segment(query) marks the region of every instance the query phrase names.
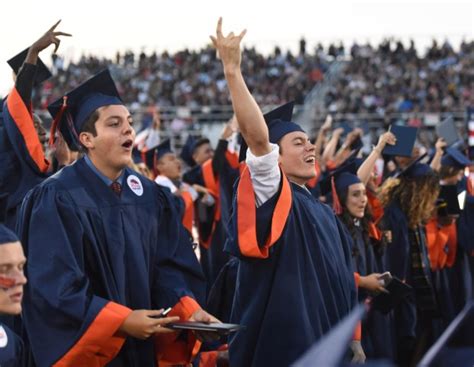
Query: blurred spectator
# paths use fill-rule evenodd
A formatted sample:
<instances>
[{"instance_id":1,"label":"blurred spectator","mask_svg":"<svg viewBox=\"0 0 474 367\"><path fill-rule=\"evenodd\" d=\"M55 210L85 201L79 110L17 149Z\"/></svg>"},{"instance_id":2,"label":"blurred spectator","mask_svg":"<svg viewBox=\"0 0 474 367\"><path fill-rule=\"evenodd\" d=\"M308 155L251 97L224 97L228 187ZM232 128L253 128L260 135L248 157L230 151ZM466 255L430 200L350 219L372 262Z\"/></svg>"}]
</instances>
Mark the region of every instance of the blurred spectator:
<instances>
[{"instance_id":1,"label":"blurred spectator","mask_svg":"<svg viewBox=\"0 0 474 367\"><path fill-rule=\"evenodd\" d=\"M194 107L212 105L229 105L230 101L220 61L216 58L215 49L205 48L198 51L191 51L187 49L171 54L167 52L146 55L143 51L137 56L129 50L123 54L117 52L113 61L92 56L82 56L80 60L65 66L63 60L56 56L54 62L55 76L45 84L40 92L36 94L35 106L45 109L48 103L59 97L65 90L69 90L105 67L111 67L123 100L130 106L132 111L138 107L157 105L161 107L172 106ZM324 54L312 55L305 51L305 40L300 41L300 53L296 56L289 52L284 53L277 47L272 55L265 56L252 48L244 50L242 71L249 77L247 81L250 89L260 105L277 104L293 99L299 104L303 103L304 97L322 78L329 64ZM151 122L146 120L145 127Z\"/></svg>"},{"instance_id":2,"label":"blurred spectator","mask_svg":"<svg viewBox=\"0 0 474 367\"><path fill-rule=\"evenodd\" d=\"M454 110L462 110L474 100L474 42L467 43L463 41L459 52L455 52L450 43L446 40L441 47L434 41L424 57L418 57L413 40L406 49L400 41L385 40L375 49L369 44L362 46L355 43L351 48L351 59L338 81L331 87L325 102L327 110L333 113L373 113L383 117L386 113L437 112L446 112ZM421 123L418 117L413 117L409 124L416 126Z\"/></svg>"},{"instance_id":3,"label":"blurred spectator","mask_svg":"<svg viewBox=\"0 0 474 367\"><path fill-rule=\"evenodd\" d=\"M406 48L401 41L385 40L376 47L369 44L354 43L347 51L351 56L340 76L330 86L321 113L350 114L370 113L385 121L387 114L400 113L408 117L410 126L421 126L421 116L425 112L437 113L463 109L468 105L474 105L474 42L463 41L456 52L447 39L441 45L434 41L425 54L420 56L412 40ZM52 101L61 96L64 91L72 89L92 75L107 67L111 68L121 94L133 114L138 108L146 108L142 123L143 129L150 127L154 118L153 108L172 106L190 108L208 106L205 113L210 113L220 106L231 105L221 65L213 49L204 48L196 51L185 49L172 54L168 52L146 54L143 50L138 54L128 51L121 53L117 52L113 60L83 55L79 61L67 64L60 56L53 55L53 78L42 84L42 90L34 95L34 108L44 109ZM250 89L260 106L275 105L292 100L301 105L306 96L315 85L324 81L324 75L333 61L342 59L346 53L345 46L333 44L326 48L318 43L311 53L304 37L299 42L299 53L295 55L278 47L269 55L263 55L254 48L244 49L242 69ZM193 124L188 116L179 116L172 124L172 131L179 131Z\"/></svg>"}]
</instances>

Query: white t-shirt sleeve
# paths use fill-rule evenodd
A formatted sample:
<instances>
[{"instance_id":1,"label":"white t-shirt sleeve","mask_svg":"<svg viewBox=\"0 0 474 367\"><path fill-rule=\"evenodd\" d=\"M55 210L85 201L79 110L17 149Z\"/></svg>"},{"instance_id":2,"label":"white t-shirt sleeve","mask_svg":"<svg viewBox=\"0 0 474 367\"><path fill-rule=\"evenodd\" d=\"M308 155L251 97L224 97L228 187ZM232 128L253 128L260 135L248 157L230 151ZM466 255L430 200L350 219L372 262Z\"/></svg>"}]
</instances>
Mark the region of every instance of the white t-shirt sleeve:
<instances>
[{"instance_id":1,"label":"white t-shirt sleeve","mask_svg":"<svg viewBox=\"0 0 474 367\"><path fill-rule=\"evenodd\" d=\"M249 148L247 149L246 162L249 169L256 198L256 206L258 207L262 205L277 193L279 189L281 178L281 172L278 164L279 152L279 146L276 144L271 144L271 152L262 156L258 156L253 155Z\"/></svg>"},{"instance_id":2,"label":"white t-shirt sleeve","mask_svg":"<svg viewBox=\"0 0 474 367\"><path fill-rule=\"evenodd\" d=\"M155 183L157 183L157 184L168 188L169 190L170 188L171 193L174 194L177 192L177 188L176 187L170 179L165 176L160 175L155 178Z\"/></svg>"}]
</instances>

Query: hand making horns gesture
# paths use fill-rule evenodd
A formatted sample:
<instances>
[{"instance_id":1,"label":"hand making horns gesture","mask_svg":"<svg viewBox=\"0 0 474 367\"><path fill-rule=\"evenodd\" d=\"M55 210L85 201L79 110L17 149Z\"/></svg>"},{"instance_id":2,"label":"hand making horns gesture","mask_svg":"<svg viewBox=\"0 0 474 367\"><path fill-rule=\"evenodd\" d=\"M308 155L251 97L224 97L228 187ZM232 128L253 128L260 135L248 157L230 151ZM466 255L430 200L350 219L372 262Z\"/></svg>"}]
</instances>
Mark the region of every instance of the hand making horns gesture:
<instances>
[{"instance_id":1,"label":"hand making horns gesture","mask_svg":"<svg viewBox=\"0 0 474 367\"><path fill-rule=\"evenodd\" d=\"M230 72L240 68L241 59L241 55L240 44L242 40L246 33L245 28L237 37L232 31L226 36L223 35L222 30L222 18L219 18L217 25L216 32L216 36L210 36L211 39L214 46L217 50L223 64L225 72Z\"/></svg>"},{"instance_id":2,"label":"hand making horns gesture","mask_svg":"<svg viewBox=\"0 0 474 367\"><path fill-rule=\"evenodd\" d=\"M63 36L70 37L72 34L58 31L54 31L61 21L62 20L57 21L49 30L34 43L32 44L31 48L35 49L36 52L40 52L52 44L56 45L55 46L54 53L58 50L60 44L60 40L59 36Z\"/></svg>"}]
</instances>

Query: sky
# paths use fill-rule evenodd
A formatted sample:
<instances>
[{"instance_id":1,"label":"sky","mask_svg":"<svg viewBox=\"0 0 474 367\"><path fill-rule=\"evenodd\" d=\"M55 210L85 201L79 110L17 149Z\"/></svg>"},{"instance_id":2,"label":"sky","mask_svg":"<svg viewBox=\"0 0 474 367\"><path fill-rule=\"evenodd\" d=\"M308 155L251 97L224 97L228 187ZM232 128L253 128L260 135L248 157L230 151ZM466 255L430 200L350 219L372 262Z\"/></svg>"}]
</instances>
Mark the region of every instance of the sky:
<instances>
[{"instance_id":1,"label":"sky","mask_svg":"<svg viewBox=\"0 0 474 367\"><path fill-rule=\"evenodd\" d=\"M58 53L66 59L77 59L83 54L93 54L111 57L117 50L174 51L185 48L199 49L209 44L209 35L213 34L218 17L223 16L224 32L247 30L243 45L253 46L267 54L278 44L283 49L297 50L299 38L304 37L307 42L307 49L311 49L319 42L325 44L341 41L349 45L355 40L362 44L368 41L376 44L385 37L401 38L405 43L411 37L422 50L435 38L441 43L447 38L457 47L462 39L474 40L474 0L331 0L327 1L315 0L242 0L238 1L216 0L170 0L166 1L148 0L84 0L78 1L40 0L2 1L2 18L0 25L0 96L11 87L11 73L5 61L32 43L58 20L63 20L57 29L73 34L72 38L63 39ZM48 63L52 52L52 47L42 52L42 58Z\"/></svg>"}]
</instances>

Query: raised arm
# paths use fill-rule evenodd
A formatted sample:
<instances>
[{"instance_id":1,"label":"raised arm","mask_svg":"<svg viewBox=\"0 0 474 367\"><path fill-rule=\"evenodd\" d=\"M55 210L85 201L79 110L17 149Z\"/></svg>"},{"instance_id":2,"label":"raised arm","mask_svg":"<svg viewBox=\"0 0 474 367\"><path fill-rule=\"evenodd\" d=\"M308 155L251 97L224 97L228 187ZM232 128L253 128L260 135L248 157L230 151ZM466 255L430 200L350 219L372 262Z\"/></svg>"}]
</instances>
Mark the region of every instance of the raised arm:
<instances>
[{"instance_id":1,"label":"raised arm","mask_svg":"<svg viewBox=\"0 0 474 367\"><path fill-rule=\"evenodd\" d=\"M59 36L71 36L70 34L62 32L54 31L61 21L56 22L49 30L30 46L26 57L24 63L17 76L16 87L22 99L26 105L29 105L31 99L31 95L34 82L34 75L37 70L29 70L27 65L36 65L38 59L39 53L54 43L55 47L54 53L56 52L60 44Z\"/></svg>"},{"instance_id":2,"label":"raised arm","mask_svg":"<svg viewBox=\"0 0 474 367\"><path fill-rule=\"evenodd\" d=\"M447 145L443 138L439 138L436 142L435 146L436 150L433 158L430 164L430 166L434 171L439 172L439 171L441 167L441 160L444 153L444 149Z\"/></svg>"},{"instance_id":3,"label":"raised arm","mask_svg":"<svg viewBox=\"0 0 474 367\"><path fill-rule=\"evenodd\" d=\"M332 119L331 115L327 115L326 119L324 123L321 127L317 135L317 137L315 143L316 158L320 166L321 166L321 151L325 141L325 137L327 133L331 128L332 124Z\"/></svg>"},{"instance_id":4,"label":"raised arm","mask_svg":"<svg viewBox=\"0 0 474 367\"><path fill-rule=\"evenodd\" d=\"M367 185L370 179L375 164L378 158L380 157L385 146L388 144L392 145L396 143L396 137L390 132L386 132L380 136L377 144L369 155L364 161L358 170L357 175L364 185Z\"/></svg>"},{"instance_id":5,"label":"raised arm","mask_svg":"<svg viewBox=\"0 0 474 367\"><path fill-rule=\"evenodd\" d=\"M213 43L218 52L222 62L231 97L233 107L239 126L241 132L252 153L256 156L262 156L271 152L268 129L261 111L255 100L248 89L243 77L240 66L241 62L241 53L240 44L247 30L243 30L238 36L231 32L225 37L222 32L222 18L219 18L216 31L216 36L210 36Z\"/></svg>"},{"instance_id":6,"label":"raised arm","mask_svg":"<svg viewBox=\"0 0 474 367\"><path fill-rule=\"evenodd\" d=\"M346 137L344 142L336 153L333 160L337 164L335 165L339 165L345 161L351 153L352 149L351 150L351 146L357 139L362 137L363 133L363 132L360 128L356 128L350 132Z\"/></svg>"},{"instance_id":7,"label":"raised arm","mask_svg":"<svg viewBox=\"0 0 474 367\"><path fill-rule=\"evenodd\" d=\"M326 166L327 162L333 160L336 152L337 144L343 132L343 128L336 128L332 133L332 135L329 141L326 145L323 152L322 159L322 169Z\"/></svg>"}]
</instances>

